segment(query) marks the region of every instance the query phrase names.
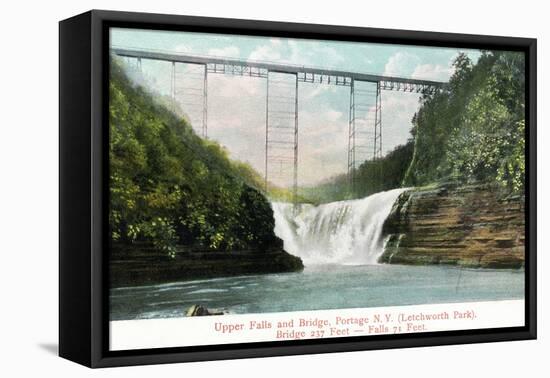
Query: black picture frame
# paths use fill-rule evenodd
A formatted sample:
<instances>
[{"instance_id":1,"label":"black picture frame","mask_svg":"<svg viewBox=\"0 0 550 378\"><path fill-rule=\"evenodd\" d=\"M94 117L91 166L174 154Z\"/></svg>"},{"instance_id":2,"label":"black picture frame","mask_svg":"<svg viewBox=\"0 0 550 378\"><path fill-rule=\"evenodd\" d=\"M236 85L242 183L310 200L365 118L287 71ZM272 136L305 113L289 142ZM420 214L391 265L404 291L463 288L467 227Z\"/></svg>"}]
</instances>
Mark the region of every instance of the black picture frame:
<instances>
[{"instance_id":1,"label":"black picture frame","mask_svg":"<svg viewBox=\"0 0 550 378\"><path fill-rule=\"evenodd\" d=\"M537 326L536 305L536 39L413 31L275 22L92 10L60 22L59 28L59 186L60 220L59 231L59 356L90 367L101 367L289 355L488 342L535 339ZM107 152L108 138L108 29L114 27L238 34L414 45L521 51L526 53L526 154L527 160L526 195L525 327L439 332L237 344L119 351L108 351L108 314L106 250L108 190L107 186L108 158Z\"/></svg>"}]
</instances>

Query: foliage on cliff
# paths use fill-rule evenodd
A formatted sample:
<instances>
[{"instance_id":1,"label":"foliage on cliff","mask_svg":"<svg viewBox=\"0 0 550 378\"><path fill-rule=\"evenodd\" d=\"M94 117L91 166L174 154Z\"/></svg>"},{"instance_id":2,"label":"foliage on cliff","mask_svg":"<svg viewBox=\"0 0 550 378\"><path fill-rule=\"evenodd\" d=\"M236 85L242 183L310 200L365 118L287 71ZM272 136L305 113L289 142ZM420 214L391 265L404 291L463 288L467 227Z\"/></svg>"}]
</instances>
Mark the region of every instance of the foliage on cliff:
<instances>
[{"instance_id":1,"label":"foliage on cliff","mask_svg":"<svg viewBox=\"0 0 550 378\"><path fill-rule=\"evenodd\" d=\"M356 171L356 176L353 191L349 184L349 179L346 173L332 178L325 182L313 187L300 189L300 193L305 197L316 203L321 203L354 198L362 198L377 192L388 190L400 187L408 166L412 158L414 146L413 141L409 140L406 144L397 146L382 158L375 161L365 161Z\"/></svg>"},{"instance_id":2,"label":"foliage on cliff","mask_svg":"<svg viewBox=\"0 0 550 378\"><path fill-rule=\"evenodd\" d=\"M422 185L437 181L450 179L462 182L496 182L516 192L523 190L525 171L525 63L523 54L512 52L483 52L476 65L464 54L459 55L454 63L455 71L450 80L448 90L424 96L419 110L413 118L413 128L412 132L415 137L415 146L413 158L404 179L404 185Z\"/></svg>"},{"instance_id":3,"label":"foliage on cliff","mask_svg":"<svg viewBox=\"0 0 550 378\"><path fill-rule=\"evenodd\" d=\"M247 167L230 161L225 150L216 143L200 139L185 120L157 102L149 93L129 80L122 67L115 59L111 63L109 116L110 132L110 203L109 220L111 241L130 243L137 241L149 241L173 257L176 244L220 250L255 248L262 249L275 239L273 214L270 205L260 192L246 183Z\"/></svg>"}]
</instances>

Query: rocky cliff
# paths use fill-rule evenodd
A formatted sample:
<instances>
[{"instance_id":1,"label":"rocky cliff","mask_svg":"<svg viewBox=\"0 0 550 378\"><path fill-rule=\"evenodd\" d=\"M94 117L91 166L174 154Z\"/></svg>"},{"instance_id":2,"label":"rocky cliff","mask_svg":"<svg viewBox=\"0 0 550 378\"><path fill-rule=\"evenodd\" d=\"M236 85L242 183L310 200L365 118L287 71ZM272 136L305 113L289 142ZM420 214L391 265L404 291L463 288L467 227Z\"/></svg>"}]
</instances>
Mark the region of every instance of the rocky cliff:
<instances>
[{"instance_id":1,"label":"rocky cliff","mask_svg":"<svg viewBox=\"0 0 550 378\"><path fill-rule=\"evenodd\" d=\"M472 267L495 268L518 268L524 265L525 232L524 197L503 192L493 185L483 184L459 186L447 184L428 188L413 189L402 193L395 203L383 227L383 233L387 241L380 262L402 264L451 264Z\"/></svg>"}]
</instances>

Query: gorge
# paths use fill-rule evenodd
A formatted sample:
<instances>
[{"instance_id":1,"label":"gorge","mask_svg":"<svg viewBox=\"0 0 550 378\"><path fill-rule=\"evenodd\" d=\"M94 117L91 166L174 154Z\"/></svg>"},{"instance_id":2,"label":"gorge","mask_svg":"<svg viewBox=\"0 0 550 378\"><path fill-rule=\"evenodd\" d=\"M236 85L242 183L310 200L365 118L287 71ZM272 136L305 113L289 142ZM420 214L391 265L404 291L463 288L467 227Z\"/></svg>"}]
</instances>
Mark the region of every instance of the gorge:
<instances>
[{"instance_id":1,"label":"gorge","mask_svg":"<svg viewBox=\"0 0 550 378\"><path fill-rule=\"evenodd\" d=\"M525 282L525 125L522 98L522 60L510 53L483 53L475 64L460 54L454 64L456 70L448 90L421 97L419 110L413 118L410 139L381 158L367 161L355 169L353 186L345 173L308 188L300 188L297 199L288 188L267 184L261 174L246 163L234 160L219 142L199 138L188 123L142 88L131 83L117 64L112 64L110 102L110 176L109 251L111 320L186 316L183 310L196 304L225 313L254 313L515 299L524 299Z\"/></svg>"},{"instance_id":2,"label":"gorge","mask_svg":"<svg viewBox=\"0 0 550 378\"><path fill-rule=\"evenodd\" d=\"M361 199L334 202L315 206L304 203L295 214L291 204L273 202L276 235L283 240L285 250L303 260L306 265L325 264L372 264L383 263L417 265L428 264L441 264L488 268L522 268L525 259L524 204L523 196L509 194L492 185L486 184L459 185L455 184L439 184L431 187L394 189L389 191L377 193Z\"/></svg>"}]
</instances>

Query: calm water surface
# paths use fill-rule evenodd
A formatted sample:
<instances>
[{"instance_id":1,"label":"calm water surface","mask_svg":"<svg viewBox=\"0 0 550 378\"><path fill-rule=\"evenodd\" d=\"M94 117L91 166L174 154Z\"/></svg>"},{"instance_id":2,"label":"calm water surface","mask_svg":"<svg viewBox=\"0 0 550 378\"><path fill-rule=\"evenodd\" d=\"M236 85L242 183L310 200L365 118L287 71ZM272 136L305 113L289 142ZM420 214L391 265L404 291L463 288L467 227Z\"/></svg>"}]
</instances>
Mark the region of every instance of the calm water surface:
<instances>
[{"instance_id":1,"label":"calm water surface","mask_svg":"<svg viewBox=\"0 0 550 378\"><path fill-rule=\"evenodd\" d=\"M111 289L110 296L111 320L177 317L184 316L188 307L194 304L201 304L210 309L218 309L237 314L368 307L514 299L524 299L524 270L494 270L433 266L383 265L350 266L342 265L328 265L308 266L303 272L197 280L157 285Z\"/></svg>"}]
</instances>

